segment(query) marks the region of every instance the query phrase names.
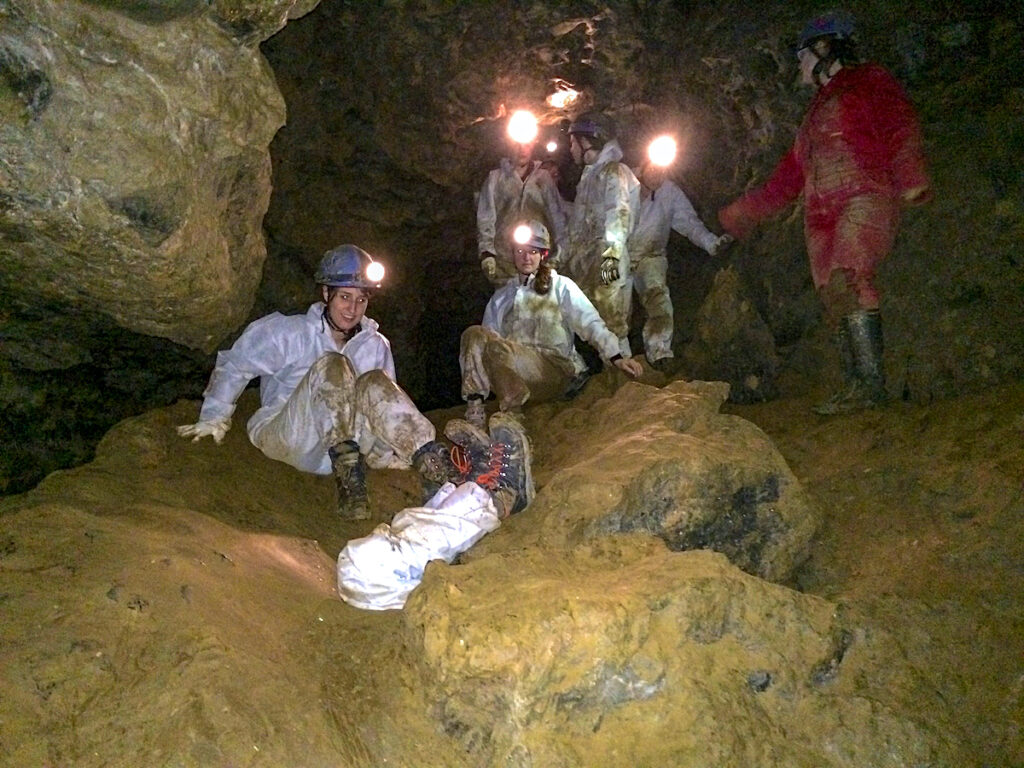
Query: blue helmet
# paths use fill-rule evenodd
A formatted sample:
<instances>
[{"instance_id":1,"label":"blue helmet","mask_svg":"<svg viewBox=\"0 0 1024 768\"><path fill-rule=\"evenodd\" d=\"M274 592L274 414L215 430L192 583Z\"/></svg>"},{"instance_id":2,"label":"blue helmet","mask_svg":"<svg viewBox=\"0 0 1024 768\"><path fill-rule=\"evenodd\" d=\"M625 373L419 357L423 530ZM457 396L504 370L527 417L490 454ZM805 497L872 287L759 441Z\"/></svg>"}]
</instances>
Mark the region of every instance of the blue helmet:
<instances>
[{"instance_id":1,"label":"blue helmet","mask_svg":"<svg viewBox=\"0 0 1024 768\"><path fill-rule=\"evenodd\" d=\"M853 36L854 30L854 23L852 18L847 14L839 12L828 12L811 19L806 25L799 37L797 47L798 51L805 49L815 40L822 37L828 37L840 40L846 40Z\"/></svg>"},{"instance_id":2,"label":"blue helmet","mask_svg":"<svg viewBox=\"0 0 1024 768\"><path fill-rule=\"evenodd\" d=\"M569 135L582 135L602 144L607 142L615 137L615 128L614 123L608 116L601 113L591 112L579 116L570 125L567 131Z\"/></svg>"},{"instance_id":3,"label":"blue helmet","mask_svg":"<svg viewBox=\"0 0 1024 768\"><path fill-rule=\"evenodd\" d=\"M343 244L324 253L315 275L315 283L333 287L356 287L366 289L378 288L383 275L383 267L361 248L352 244Z\"/></svg>"}]
</instances>

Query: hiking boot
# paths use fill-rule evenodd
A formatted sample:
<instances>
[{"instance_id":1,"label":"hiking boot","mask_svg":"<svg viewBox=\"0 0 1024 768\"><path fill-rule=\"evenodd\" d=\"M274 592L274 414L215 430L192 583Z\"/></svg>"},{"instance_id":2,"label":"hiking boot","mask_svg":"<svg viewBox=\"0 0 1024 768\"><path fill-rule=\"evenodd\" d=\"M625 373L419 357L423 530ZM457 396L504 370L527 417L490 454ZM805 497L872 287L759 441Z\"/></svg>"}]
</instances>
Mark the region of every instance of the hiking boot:
<instances>
[{"instance_id":1,"label":"hiking boot","mask_svg":"<svg viewBox=\"0 0 1024 768\"><path fill-rule=\"evenodd\" d=\"M447 482L459 483L462 479L461 473L456 469L448 450L442 443L435 440L424 444L414 454L412 458L412 464L414 468L420 475L425 500L430 498Z\"/></svg>"},{"instance_id":2,"label":"hiking boot","mask_svg":"<svg viewBox=\"0 0 1024 768\"><path fill-rule=\"evenodd\" d=\"M465 415L465 421L481 430L485 430L487 418L483 397L478 395L472 395L467 398L467 403Z\"/></svg>"},{"instance_id":3,"label":"hiking boot","mask_svg":"<svg viewBox=\"0 0 1024 768\"><path fill-rule=\"evenodd\" d=\"M587 369L575 376L570 382L563 395L563 400L571 400L578 396L583 390L587 382L592 375L591 371Z\"/></svg>"},{"instance_id":4,"label":"hiking boot","mask_svg":"<svg viewBox=\"0 0 1024 768\"><path fill-rule=\"evenodd\" d=\"M524 509L533 500L534 492L531 469L531 447L525 431L519 423L507 413L499 412L490 419L490 435L491 441L485 465L475 467L470 479L490 492L501 519Z\"/></svg>"},{"instance_id":5,"label":"hiking boot","mask_svg":"<svg viewBox=\"0 0 1024 768\"><path fill-rule=\"evenodd\" d=\"M358 445L355 441L350 440L328 449L337 489L337 512L343 519L352 520L369 519L365 458L360 453Z\"/></svg>"}]
</instances>

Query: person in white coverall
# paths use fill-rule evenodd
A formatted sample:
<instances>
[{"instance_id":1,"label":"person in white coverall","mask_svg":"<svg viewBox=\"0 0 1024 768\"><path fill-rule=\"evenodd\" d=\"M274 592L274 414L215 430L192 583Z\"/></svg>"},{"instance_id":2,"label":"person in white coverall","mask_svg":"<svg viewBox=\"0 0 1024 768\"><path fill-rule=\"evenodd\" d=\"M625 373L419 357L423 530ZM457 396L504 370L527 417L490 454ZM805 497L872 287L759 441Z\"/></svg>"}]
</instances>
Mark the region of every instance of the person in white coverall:
<instances>
[{"instance_id":1,"label":"person in white coverall","mask_svg":"<svg viewBox=\"0 0 1024 768\"><path fill-rule=\"evenodd\" d=\"M503 519L524 509L532 500L534 491L531 473L530 443L516 419L500 412L490 419L490 435L462 420L449 421L444 433L458 446L467 461L467 467L458 484L447 483L421 507L407 508L397 514L389 524L379 524L369 536L348 541L337 558L338 593L349 604L359 608L373 610L400 609L421 580L428 561L440 560L450 563L484 536L499 527Z\"/></svg>"},{"instance_id":2,"label":"person in white coverall","mask_svg":"<svg viewBox=\"0 0 1024 768\"><path fill-rule=\"evenodd\" d=\"M500 410L518 412L528 399L538 402L562 397L570 391L575 379L586 371L586 365L574 345L574 333L593 345L604 359L635 378L643 372L639 362L621 354L618 338L607 327L590 301L572 280L557 273L547 261L550 251L550 235L541 222L529 221L514 230L514 260L518 276L495 292L486 306L482 324L467 328L461 337L460 358L463 398L467 401L466 420L479 427L485 418L484 400L493 391L497 397Z\"/></svg>"},{"instance_id":3,"label":"person in white coverall","mask_svg":"<svg viewBox=\"0 0 1024 768\"><path fill-rule=\"evenodd\" d=\"M253 378L259 377L261 406L246 423L251 442L267 456L313 474L334 474L338 486L338 512L347 519L367 518L366 461L375 467L417 467L430 493L452 475L447 449L435 439L435 429L394 381L395 369L389 342L379 331L377 322L364 315L372 290L378 286L384 269L362 249L347 243L325 253L316 274L323 301L312 304L304 315L284 315L275 312L251 323L228 350L220 351L205 391L198 422L177 428L180 435L196 440L209 435L219 444L230 427L238 397Z\"/></svg>"},{"instance_id":4,"label":"person in white coverall","mask_svg":"<svg viewBox=\"0 0 1024 768\"><path fill-rule=\"evenodd\" d=\"M734 240L728 235L717 236L706 228L684 192L667 175L667 168L648 162L640 170L640 207L635 227L629 237L627 246L630 262L629 282L638 295L646 316L643 332L644 351L649 365L664 372L670 369L673 356L672 341L674 326L673 308L667 284L667 246L672 229L713 256Z\"/></svg>"},{"instance_id":5,"label":"person in white coverall","mask_svg":"<svg viewBox=\"0 0 1024 768\"><path fill-rule=\"evenodd\" d=\"M532 158L537 132L536 120L528 113L518 112L511 117L509 141L513 151L511 155L501 159L499 167L490 171L478 195L477 209L478 248L483 272L493 286L499 287L516 274L512 259L510 234L515 225L525 219L535 219L543 222L554 235L556 250L565 247L566 221L563 203L554 180L548 171L541 167L541 161Z\"/></svg>"},{"instance_id":6,"label":"person in white coverall","mask_svg":"<svg viewBox=\"0 0 1024 768\"><path fill-rule=\"evenodd\" d=\"M629 357L628 331L630 298L628 241L639 207L639 182L628 166L621 161L623 153L614 136L611 122L604 114L583 115L569 126L570 151L574 160L583 169L577 188L569 225L568 254L563 263L566 274L575 281L592 302L608 327L619 340L619 354Z\"/></svg>"}]
</instances>

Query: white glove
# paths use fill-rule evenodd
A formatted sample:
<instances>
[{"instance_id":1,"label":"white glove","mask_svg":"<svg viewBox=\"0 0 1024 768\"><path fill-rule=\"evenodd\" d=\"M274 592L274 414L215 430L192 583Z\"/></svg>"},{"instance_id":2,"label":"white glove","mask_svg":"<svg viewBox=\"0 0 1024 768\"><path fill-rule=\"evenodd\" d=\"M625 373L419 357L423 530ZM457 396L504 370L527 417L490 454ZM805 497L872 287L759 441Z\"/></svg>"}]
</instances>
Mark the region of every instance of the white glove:
<instances>
[{"instance_id":1,"label":"white glove","mask_svg":"<svg viewBox=\"0 0 1024 768\"><path fill-rule=\"evenodd\" d=\"M191 437L194 443L203 437L212 436L216 444L220 444L231 425L231 419L220 419L212 421L200 421L194 424L181 425L176 428L179 435L186 438Z\"/></svg>"},{"instance_id":2,"label":"white glove","mask_svg":"<svg viewBox=\"0 0 1024 768\"><path fill-rule=\"evenodd\" d=\"M735 238L728 234L723 234L717 238L708 251L709 255L716 256L728 248L735 240Z\"/></svg>"},{"instance_id":3,"label":"white glove","mask_svg":"<svg viewBox=\"0 0 1024 768\"><path fill-rule=\"evenodd\" d=\"M481 260L481 267L485 276L488 280L494 282L497 278L497 265L495 256L488 255Z\"/></svg>"},{"instance_id":4,"label":"white glove","mask_svg":"<svg viewBox=\"0 0 1024 768\"><path fill-rule=\"evenodd\" d=\"M611 284L619 279L619 260L614 247L608 247L602 254L602 261L600 267L600 272L601 282L605 285Z\"/></svg>"}]
</instances>

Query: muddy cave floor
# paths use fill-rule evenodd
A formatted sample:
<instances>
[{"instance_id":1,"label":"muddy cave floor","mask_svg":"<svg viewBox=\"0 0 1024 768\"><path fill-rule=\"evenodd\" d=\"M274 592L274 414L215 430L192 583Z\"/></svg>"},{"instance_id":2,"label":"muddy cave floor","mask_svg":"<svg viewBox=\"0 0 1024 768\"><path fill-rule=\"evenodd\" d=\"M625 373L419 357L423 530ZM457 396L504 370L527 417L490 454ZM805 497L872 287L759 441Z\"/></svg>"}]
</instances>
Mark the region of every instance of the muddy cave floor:
<instances>
[{"instance_id":1,"label":"muddy cave floor","mask_svg":"<svg viewBox=\"0 0 1024 768\"><path fill-rule=\"evenodd\" d=\"M207 691L206 712L215 712L217 690L236 691L240 666L253 686L261 673L251 658L231 659L227 647L248 648L243 613L262 610L259 640L278 674L295 679L295 689L281 695L278 713L252 713L265 724L291 710L307 711L310 698L326 703L328 728L298 727L290 737L309 755L341 754L353 765L369 764L370 739L360 724L368 720L405 729L405 742L429 753L444 741L384 702L379 689L389 664L401 664L400 614L335 609L332 561L348 538L361 535L415 498L418 488L408 472L371 472L370 489L375 520L339 525L328 509L334 492L328 479L278 471L249 445L239 425L216 447L208 440L191 447L172 434L173 425L193 418L196 403L183 402L142 417L129 429L138 448L132 457L101 456L93 465L53 474L34 491L0 504L5 547L0 563L9 615L6 681L11 689L31 678L31 692L0 704L0 734L50 734L33 746L0 737L0 764L133 765L132 743L144 743L151 764L179 764L165 759L179 746L182 712L161 709L164 693L192 684ZM857 414L823 419L808 410L822 393L807 391L755 406L726 405L724 409L756 423L769 435L822 510L824 522L810 558L791 586L843 604L896 634L912 662L928 676L943 704L957 712L963 740L977 757L977 766L1024 766L1024 406L1024 384L1013 384L928 405L899 403ZM202 589L214 590L213 570L234 567L222 605L199 618L215 628L183 647L177 632L185 614L159 611L161 582L142 573L147 568L173 569L189 548L204 549L206 582L194 572L159 578L174 586L176 610L203 611ZM300 561L252 532L319 546L318 567L299 575L315 588L313 597L295 591L294 579L274 595L266 580L247 587L241 559L232 553L259 546L281 563ZM83 650L119 672L112 686L135 686L144 708L105 707L101 698L63 693L74 656ZM208 714L196 719L188 765L217 764L251 734L225 734L224 724ZM140 544L137 562L110 552L102 569L85 567L81 533L94 545L126 516L126 536ZM146 670L161 654L185 658L171 677L156 678ZM241 459L259 465L243 494L230 467ZM128 606L133 625L112 626L105 612ZM312 610L320 624L300 637L291 628ZM453 409L428 414L439 425L461 411ZM112 745L102 729L116 721L119 745ZM186 580L195 586L196 600L175 593ZM69 728L54 721L71 711L79 721ZM90 609L71 615L66 603L80 600ZM49 539L44 547L27 543L31 531ZM244 692L227 704L245 714ZM29 506L38 509L37 517L16 522ZM153 591L133 607L134 592ZM180 516L181 505L205 514ZM394 755L405 747L390 743L384 750ZM144 635L138 631L140 617L150 622ZM13 615L26 604L32 615ZM319 680L310 670L327 668Z\"/></svg>"}]
</instances>

